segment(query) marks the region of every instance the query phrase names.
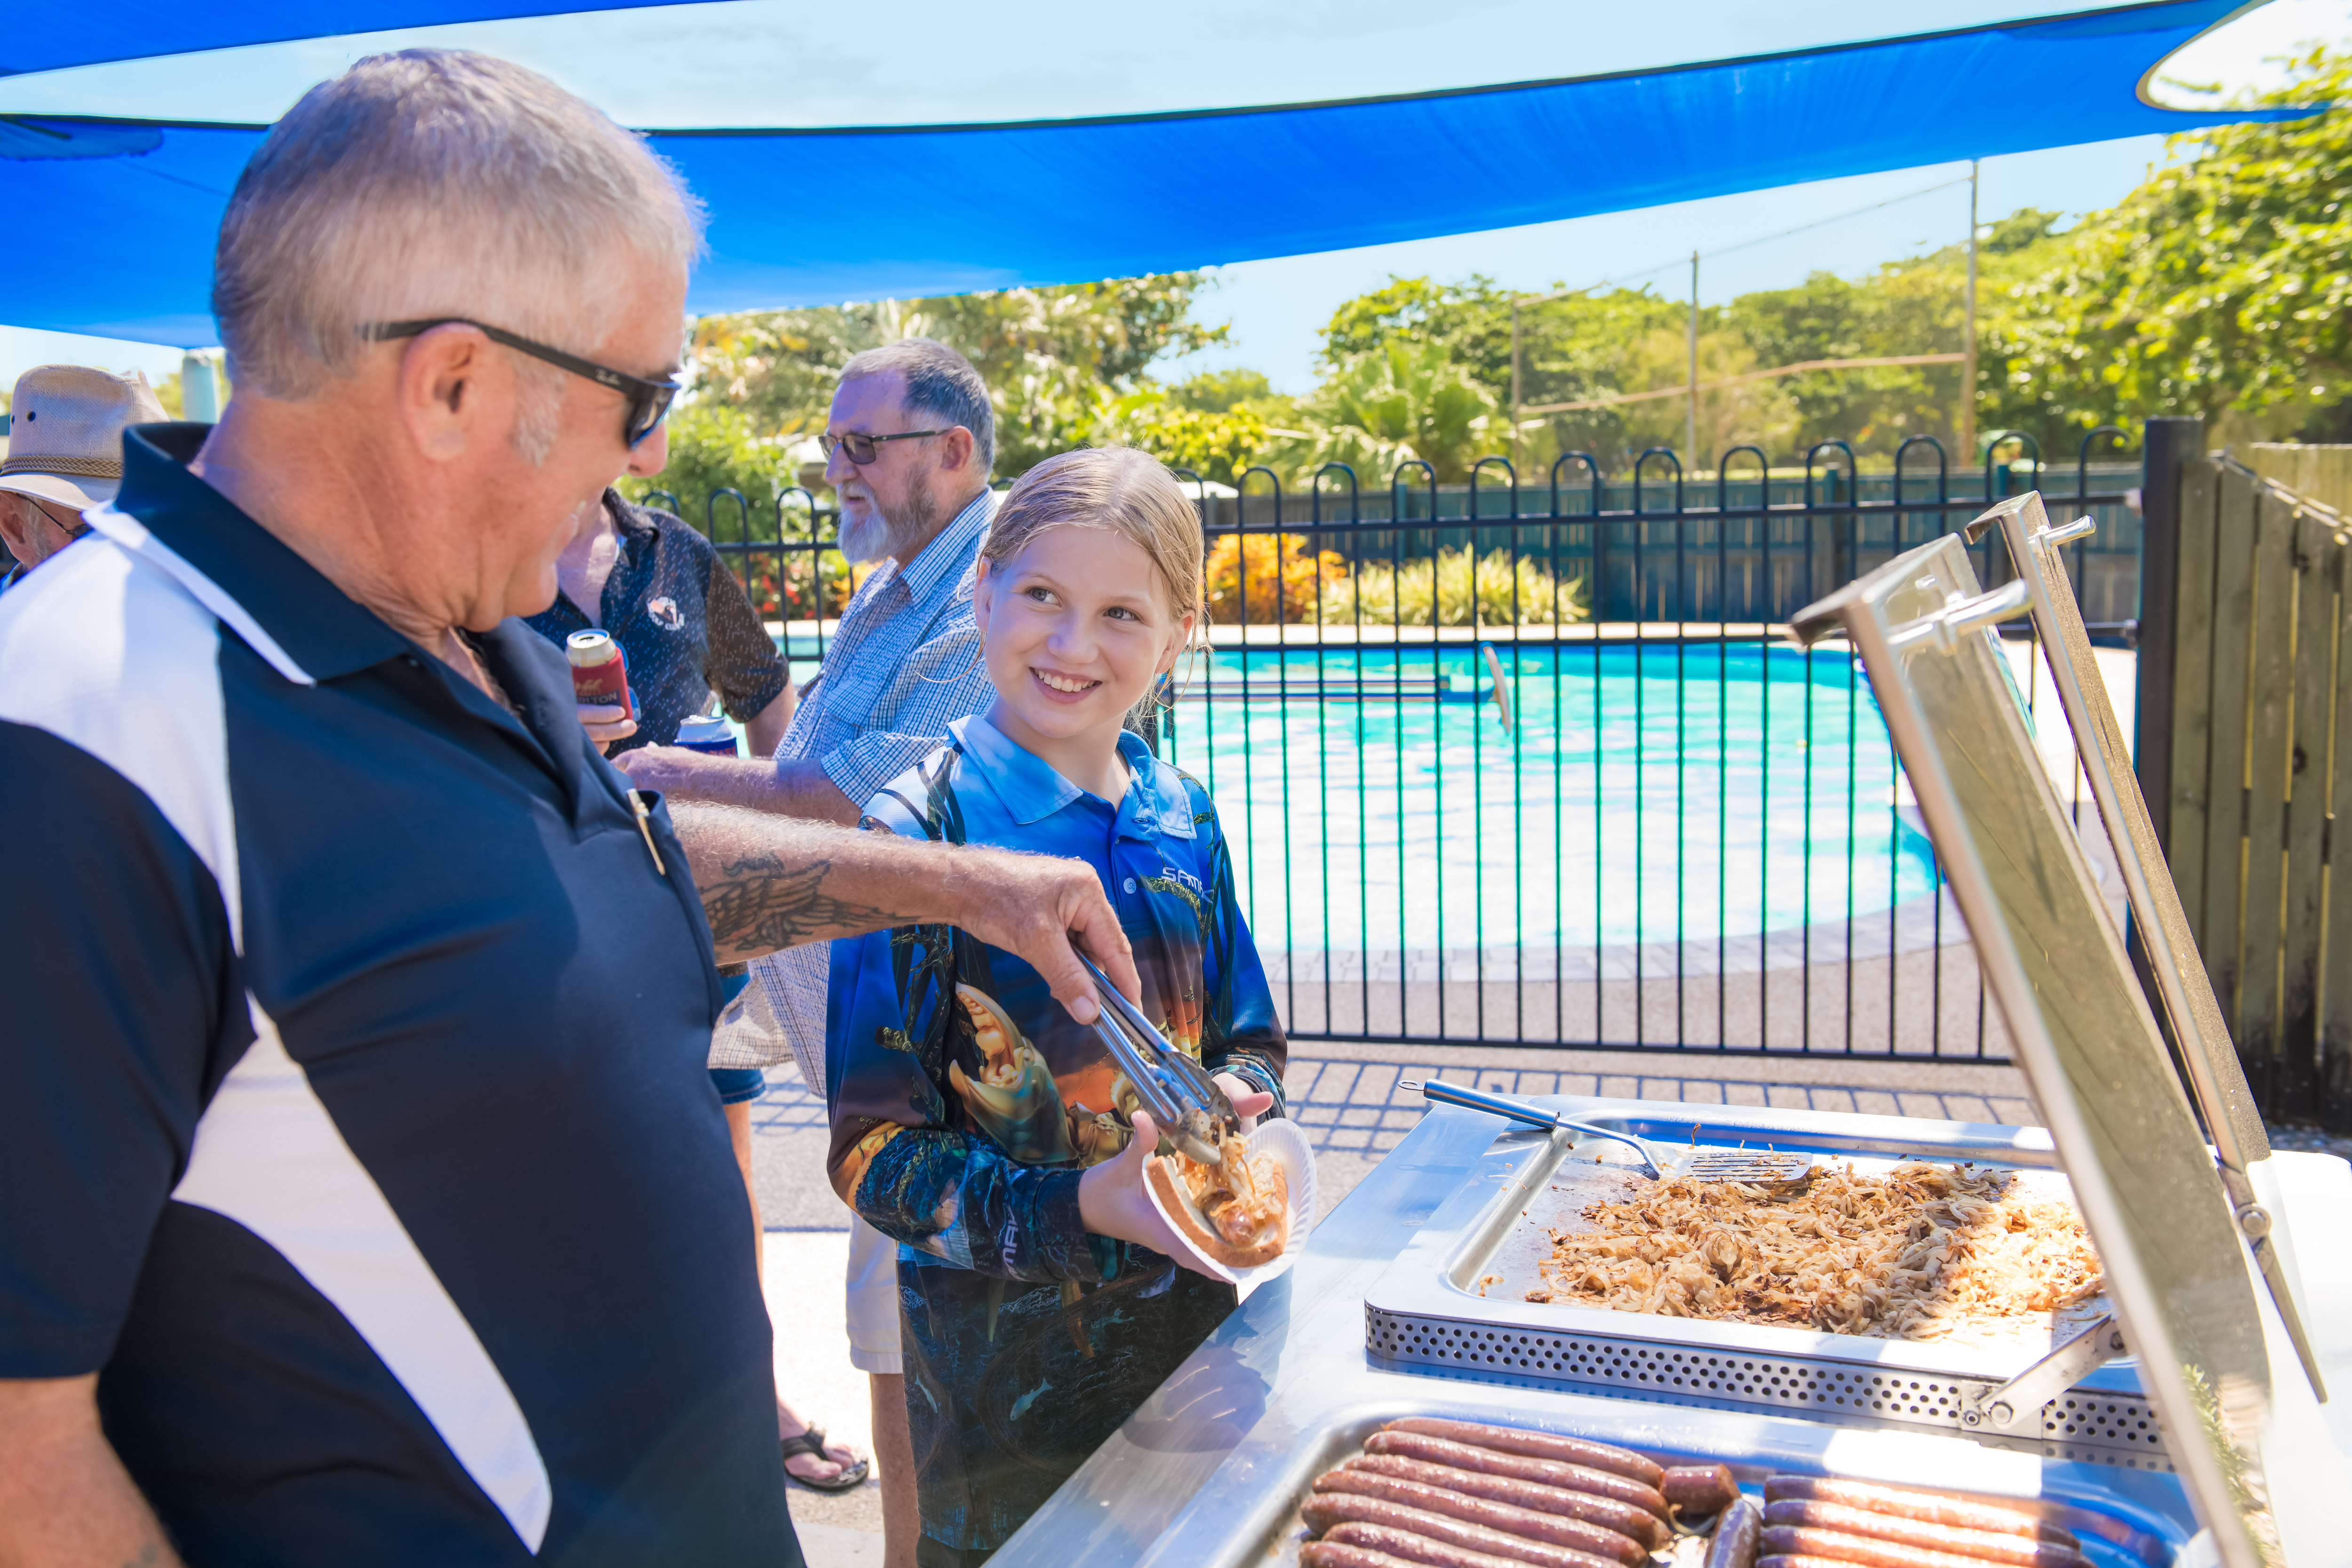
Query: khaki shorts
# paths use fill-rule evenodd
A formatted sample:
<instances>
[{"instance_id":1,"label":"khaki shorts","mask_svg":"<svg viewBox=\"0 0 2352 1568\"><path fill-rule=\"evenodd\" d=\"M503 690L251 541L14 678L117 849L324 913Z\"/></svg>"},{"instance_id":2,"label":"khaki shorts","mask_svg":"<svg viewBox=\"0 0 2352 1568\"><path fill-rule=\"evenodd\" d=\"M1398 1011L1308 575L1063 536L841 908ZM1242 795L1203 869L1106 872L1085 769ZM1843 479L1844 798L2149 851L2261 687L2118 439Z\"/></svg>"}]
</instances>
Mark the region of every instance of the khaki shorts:
<instances>
[{"instance_id":1,"label":"khaki shorts","mask_svg":"<svg viewBox=\"0 0 2352 1568\"><path fill-rule=\"evenodd\" d=\"M853 1215L847 1261L845 1316L853 1365L868 1373L900 1374L903 1369L900 1351L898 1266L898 1244L859 1217Z\"/></svg>"}]
</instances>

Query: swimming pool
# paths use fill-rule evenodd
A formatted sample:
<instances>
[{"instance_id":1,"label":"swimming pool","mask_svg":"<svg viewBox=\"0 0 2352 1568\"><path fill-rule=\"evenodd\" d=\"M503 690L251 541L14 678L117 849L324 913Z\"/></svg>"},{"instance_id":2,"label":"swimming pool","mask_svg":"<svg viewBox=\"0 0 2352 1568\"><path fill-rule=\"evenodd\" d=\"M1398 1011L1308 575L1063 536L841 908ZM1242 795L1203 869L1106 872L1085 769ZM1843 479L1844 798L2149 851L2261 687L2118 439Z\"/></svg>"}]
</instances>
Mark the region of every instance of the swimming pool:
<instances>
[{"instance_id":1,"label":"swimming pool","mask_svg":"<svg viewBox=\"0 0 2352 1568\"><path fill-rule=\"evenodd\" d=\"M1161 752L1210 785L1230 837L1243 903L1260 947L1288 952L1582 948L1635 942L1702 942L1872 914L1935 889L1930 847L1900 808L1895 759L1869 688L1845 652L1664 641L1496 648L1516 720L1508 731L1472 692L1490 680L1476 647L1222 649L1192 679L1215 680L1216 695L1179 704ZM1451 700L1398 700L1402 683L1437 677L1460 695ZM1231 700L1245 667L1254 700ZM1315 697L1318 680L1349 700ZM1351 700L1360 669L1365 700Z\"/></svg>"}]
</instances>

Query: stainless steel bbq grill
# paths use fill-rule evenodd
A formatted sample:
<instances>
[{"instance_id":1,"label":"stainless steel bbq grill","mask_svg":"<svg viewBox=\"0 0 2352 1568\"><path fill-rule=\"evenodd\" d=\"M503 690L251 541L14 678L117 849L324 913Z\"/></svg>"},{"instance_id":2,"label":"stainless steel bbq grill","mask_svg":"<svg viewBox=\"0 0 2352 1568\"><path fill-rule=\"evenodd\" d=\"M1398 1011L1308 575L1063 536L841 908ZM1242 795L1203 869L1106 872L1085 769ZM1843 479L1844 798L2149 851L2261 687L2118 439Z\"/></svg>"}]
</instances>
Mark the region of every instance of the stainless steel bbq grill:
<instances>
[{"instance_id":1,"label":"stainless steel bbq grill","mask_svg":"<svg viewBox=\"0 0 2352 1568\"><path fill-rule=\"evenodd\" d=\"M1832 1420L1887 1421L1969 1433L1971 1403L2030 1368L2106 1312L2104 1300L2058 1321L2053 1331L1987 1344L1894 1340L1742 1322L1708 1321L1523 1299L1555 1227L1571 1226L1584 1205L1636 1194L1642 1184L1629 1167L1590 1162L1592 1143L1528 1132L1497 1141L1525 1145L1523 1163L1502 1192L1471 1192L1430 1217L1364 1299L1366 1352L1400 1370L1444 1373L1489 1370L1528 1380L1721 1408L1800 1412ZM2046 1139L2020 1140L2017 1129L1707 1107L1703 1116L1608 1118L1601 1121L1664 1144L1693 1140L1702 1148L1771 1147L1863 1163L1906 1157L2017 1169L2063 1193ZM2119 1356L2042 1400L2038 1423L2001 1439L2093 1462L2167 1468L2159 1418L2139 1390L2135 1363Z\"/></svg>"},{"instance_id":2,"label":"stainless steel bbq grill","mask_svg":"<svg viewBox=\"0 0 2352 1568\"><path fill-rule=\"evenodd\" d=\"M2019 577L1986 593L1957 536L1912 551L1805 612L1793 628L1803 641L1843 635L1863 662L2048 1131L1814 1112L1584 1099L1538 1101L1557 1115L1668 1152L1766 1147L1838 1160L1909 1157L1999 1166L2065 1185L2102 1258L2109 1315L2007 1342L1905 1342L1525 1300L1532 1249L1626 1171L1595 1156L1612 1140L1563 1128L1508 1131L1470 1110L1437 1109L1318 1226L1293 1275L1251 1298L1004 1547L1003 1561L1223 1568L1297 1563L1302 1494L1382 1421L1416 1414L1515 1425L1727 1464L1745 1483L1776 1473L1843 1476L2019 1501L2078 1531L2100 1568L2351 1568L2352 1542L2339 1511L2352 1493L2352 1413L2324 1406L2323 1368L2352 1377L2352 1173L2320 1155L2272 1155L2194 954L2056 555L2063 538L2031 495L1993 509L1976 527L2001 529ZM2021 614L2035 617L2157 976L2153 991L2188 1070L2185 1092L1989 628ZM2297 1282L2290 1216L2313 1230L2314 1312Z\"/></svg>"}]
</instances>

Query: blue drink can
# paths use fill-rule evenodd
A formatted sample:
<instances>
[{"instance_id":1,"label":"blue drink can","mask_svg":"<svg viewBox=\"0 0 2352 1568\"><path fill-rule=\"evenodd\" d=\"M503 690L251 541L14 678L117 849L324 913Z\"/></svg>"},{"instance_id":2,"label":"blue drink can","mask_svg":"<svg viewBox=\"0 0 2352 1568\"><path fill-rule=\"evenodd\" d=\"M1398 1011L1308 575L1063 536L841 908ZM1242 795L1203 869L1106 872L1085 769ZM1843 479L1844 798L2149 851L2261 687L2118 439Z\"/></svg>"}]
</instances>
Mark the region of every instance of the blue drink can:
<instances>
[{"instance_id":1,"label":"blue drink can","mask_svg":"<svg viewBox=\"0 0 2352 1568\"><path fill-rule=\"evenodd\" d=\"M738 740L727 720L720 715L707 714L690 717L681 722L673 743L681 748L711 755L737 756L740 754Z\"/></svg>"}]
</instances>

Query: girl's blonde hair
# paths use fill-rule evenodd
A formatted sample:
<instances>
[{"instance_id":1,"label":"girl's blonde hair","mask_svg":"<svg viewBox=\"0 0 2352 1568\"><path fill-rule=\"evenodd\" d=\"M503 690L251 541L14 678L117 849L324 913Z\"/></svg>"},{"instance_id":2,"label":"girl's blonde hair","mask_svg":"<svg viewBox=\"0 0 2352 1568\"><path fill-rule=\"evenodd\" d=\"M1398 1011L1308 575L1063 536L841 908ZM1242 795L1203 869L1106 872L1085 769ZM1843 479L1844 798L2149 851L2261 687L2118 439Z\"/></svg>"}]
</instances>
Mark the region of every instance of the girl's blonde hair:
<instances>
[{"instance_id":1,"label":"girl's blonde hair","mask_svg":"<svg viewBox=\"0 0 2352 1568\"><path fill-rule=\"evenodd\" d=\"M1074 450L1047 458L1021 476L1000 506L979 555L999 573L1036 535L1053 527L1072 526L1107 530L1134 542L1152 561L1167 588L1174 615L1192 614L1194 637L1202 634L1207 622L1203 599L1202 535L1198 512L1178 481L1160 461L1135 448L1113 447Z\"/></svg>"}]
</instances>

